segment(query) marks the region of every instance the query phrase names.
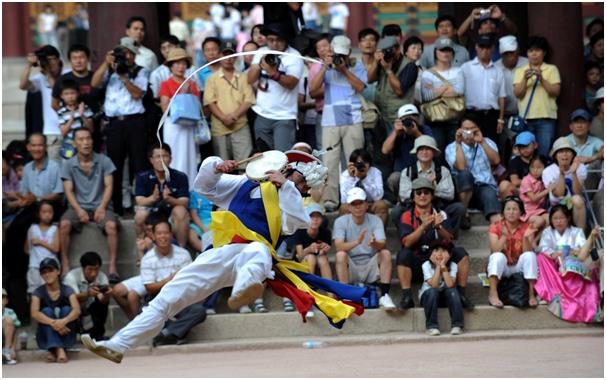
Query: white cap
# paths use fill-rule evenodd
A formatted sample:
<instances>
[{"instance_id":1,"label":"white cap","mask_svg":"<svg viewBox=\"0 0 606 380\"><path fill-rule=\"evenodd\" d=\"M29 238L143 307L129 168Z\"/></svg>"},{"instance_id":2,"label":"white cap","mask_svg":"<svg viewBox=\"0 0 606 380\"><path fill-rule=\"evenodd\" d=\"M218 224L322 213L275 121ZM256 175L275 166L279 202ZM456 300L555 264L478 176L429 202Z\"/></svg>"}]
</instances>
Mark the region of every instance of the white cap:
<instances>
[{"instance_id":1,"label":"white cap","mask_svg":"<svg viewBox=\"0 0 606 380\"><path fill-rule=\"evenodd\" d=\"M416 106L412 104L408 104L401 106L398 110L397 117L400 118L411 115L419 115L419 112Z\"/></svg>"},{"instance_id":2,"label":"white cap","mask_svg":"<svg viewBox=\"0 0 606 380\"><path fill-rule=\"evenodd\" d=\"M351 50L351 43L350 39L344 36L336 36L332 39L331 43L331 47L334 53L336 54L345 55L349 55Z\"/></svg>"},{"instance_id":3,"label":"white cap","mask_svg":"<svg viewBox=\"0 0 606 380\"><path fill-rule=\"evenodd\" d=\"M357 200L366 201L366 193L363 189L358 187L354 187L347 192L347 203L351 204L352 203Z\"/></svg>"},{"instance_id":4,"label":"white cap","mask_svg":"<svg viewBox=\"0 0 606 380\"><path fill-rule=\"evenodd\" d=\"M306 207L305 211L306 209L307 214L311 216L314 213L319 213L322 215L326 214L325 213L324 207L321 205L317 203L311 203Z\"/></svg>"},{"instance_id":5,"label":"white cap","mask_svg":"<svg viewBox=\"0 0 606 380\"><path fill-rule=\"evenodd\" d=\"M518 48L518 43L516 37L512 35L506 35L508 36L501 37L499 40L499 51L501 54L507 52L512 52L517 50Z\"/></svg>"}]
</instances>

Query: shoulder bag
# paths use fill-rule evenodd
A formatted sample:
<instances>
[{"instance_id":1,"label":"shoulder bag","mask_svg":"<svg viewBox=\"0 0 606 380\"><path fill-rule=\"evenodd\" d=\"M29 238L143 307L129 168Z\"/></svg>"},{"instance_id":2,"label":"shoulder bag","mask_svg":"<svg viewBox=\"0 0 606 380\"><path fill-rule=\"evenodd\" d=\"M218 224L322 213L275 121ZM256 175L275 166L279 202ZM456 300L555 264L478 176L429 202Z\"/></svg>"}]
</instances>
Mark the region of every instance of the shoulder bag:
<instances>
[{"instance_id":1,"label":"shoulder bag","mask_svg":"<svg viewBox=\"0 0 606 380\"><path fill-rule=\"evenodd\" d=\"M201 118L200 110L197 96L191 93L179 93L174 96L170 109L170 113L171 121L182 126L193 127L197 126ZM191 87L187 90L191 92Z\"/></svg>"},{"instance_id":2,"label":"shoulder bag","mask_svg":"<svg viewBox=\"0 0 606 380\"><path fill-rule=\"evenodd\" d=\"M460 119L465 114L465 97L461 95L457 95L455 96L443 96L421 105L421 111L424 117L430 122L446 122ZM428 70L439 79L446 84L451 84L435 70Z\"/></svg>"},{"instance_id":3,"label":"shoulder bag","mask_svg":"<svg viewBox=\"0 0 606 380\"><path fill-rule=\"evenodd\" d=\"M529 111L530 107L536 88L538 84L538 77L534 84L526 107L525 112L523 117L519 116L513 116L510 121L510 130L515 133L520 133L528 129L526 121Z\"/></svg>"},{"instance_id":4,"label":"shoulder bag","mask_svg":"<svg viewBox=\"0 0 606 380\"><path fill-rule=\"evenodd\" d=\"M380 117L380 113L378 107L373 103L368 101L360 94L357 95L360 100L361 104L361 110L363 122L363 129L374 129L376 126Z\"/></svg>"}]
</instances>

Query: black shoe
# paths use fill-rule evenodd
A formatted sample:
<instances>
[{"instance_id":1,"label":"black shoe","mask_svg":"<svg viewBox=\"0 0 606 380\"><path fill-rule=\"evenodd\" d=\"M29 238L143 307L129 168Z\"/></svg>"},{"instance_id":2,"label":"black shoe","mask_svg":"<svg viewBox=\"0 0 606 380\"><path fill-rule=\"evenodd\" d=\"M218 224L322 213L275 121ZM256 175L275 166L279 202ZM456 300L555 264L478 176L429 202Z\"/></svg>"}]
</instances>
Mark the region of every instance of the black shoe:
<instances>
[{"instance_id":1,"label":"black shoe","mask_svg":"<svg viewBox=\"0 0 606 380\"><path fill-rule=\"evenodd\" d=\"M161 332L159 335L154 338L152 343L154 347L158 346L169 345L175 345L179 343L179 339L173 334L168 334L170 335L164 336Z\"/></svg>"},{"instance_id":2,"label":"black shoe","mask_svg":"<svg viewBox=\"0 0 606 380\"><path fill-rule=\"evenodd\" d=\"M402 310L406 310L412 308L414 308L414 302L411 294L410 293L402 296L402 298L399 303L398 308L398 309Z\"/></svg>"},{"instance_id":3,"label":"black shoe","mask_svg":"<svg viewBox=\"0 0 606 380\"><path fill-rule=\"evenodd\" d=\"M463 294L460 294L460 298L461 302L463 308L466 309L470 310L475 308L475 304Z\"/></svg>"},{"instance_id":4,"label":"black shoe","mask_svg":"<svg viewBox=\"0 0 606 380\"><path fill-rule=\"evenodd\" d=\"M469 230L471 227L471 220L469 216L470 215L466 215L460 219L460 229L465 230Z\"/></svg>"}]
</instances>

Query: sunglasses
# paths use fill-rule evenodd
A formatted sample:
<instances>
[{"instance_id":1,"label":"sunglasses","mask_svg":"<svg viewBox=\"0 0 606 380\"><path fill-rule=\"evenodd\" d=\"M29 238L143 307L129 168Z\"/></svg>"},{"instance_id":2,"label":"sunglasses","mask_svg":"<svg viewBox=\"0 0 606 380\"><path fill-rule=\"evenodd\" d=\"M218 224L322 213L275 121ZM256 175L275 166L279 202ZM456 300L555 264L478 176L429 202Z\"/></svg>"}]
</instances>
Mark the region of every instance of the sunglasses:
<instances>
[{"instance_id":1,"label":"sunglasses","mask_svg":"<svg viewBox=\"0 0 606 380\"><path fill-rule=\"evenodd\" d=\"M432 194L432 191L428 189L418 189L414 191L414 194L419 196L424 195L428 195Z\"/></svg>"}]
</instances>

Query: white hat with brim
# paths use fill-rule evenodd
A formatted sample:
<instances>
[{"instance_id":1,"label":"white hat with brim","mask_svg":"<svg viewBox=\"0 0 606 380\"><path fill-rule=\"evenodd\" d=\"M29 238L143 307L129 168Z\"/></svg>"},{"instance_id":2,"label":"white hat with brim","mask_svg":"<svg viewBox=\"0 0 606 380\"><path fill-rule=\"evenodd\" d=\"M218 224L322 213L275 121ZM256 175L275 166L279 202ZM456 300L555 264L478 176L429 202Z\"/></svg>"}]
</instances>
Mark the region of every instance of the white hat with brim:
<instances>
[{"instance_id":1,"label":"white hat with brim","mask_svg":"<svg viewBox=\"0 0 606 380\"><path fill-rule=\"evenodd\" d=\"M438 148L435 140L433 137L426 135L421 135L415 139L413 149L409 152L412 154L416 154L419 147L428 147L435 151L436 153L440 154L441 152Z\"/></svg>"}]
</instances>

